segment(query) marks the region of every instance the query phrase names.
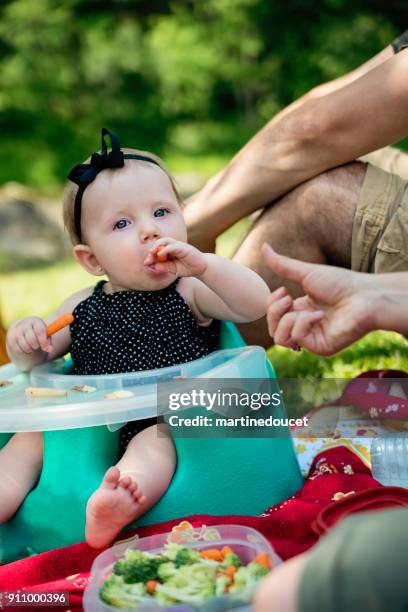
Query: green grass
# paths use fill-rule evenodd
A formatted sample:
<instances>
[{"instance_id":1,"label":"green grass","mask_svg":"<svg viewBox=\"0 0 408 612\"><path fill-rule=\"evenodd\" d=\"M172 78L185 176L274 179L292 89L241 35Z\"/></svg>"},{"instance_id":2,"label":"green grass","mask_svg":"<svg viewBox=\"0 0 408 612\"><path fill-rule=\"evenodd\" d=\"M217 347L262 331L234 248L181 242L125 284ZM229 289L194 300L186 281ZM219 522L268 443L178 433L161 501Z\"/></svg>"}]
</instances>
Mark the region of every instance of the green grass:
<instances>
[{"instance_id":1,"label":"green grass","mask_svg":"<svg viewBox=\"0 0 408 612\"><path fill-rule=\"evenodd\" d=\"M3 320L7 328L14 320L33 315L45 317L55 311L65 298L81 288L95 284L96 279L88 274L73 261L67 261L33 270L0 275L0 305Z\"/></svg>"},{"instance_id":2,"label":"green grass","mask_svg":"<svg viewBox=\"0 0 408 612\"><path fill-rule=\"evenodd\" d=\"M364 371L375 369L396 369L408 371L408 344L405 338L397 333L377 331L369 334L343 351L331 357L322 358L306 351L295 353L282 347L274 347L268 350L268 355L276 370L279 377L293 378L297 377L329 378L350 378Z\"/></svg>"}]
</instances>

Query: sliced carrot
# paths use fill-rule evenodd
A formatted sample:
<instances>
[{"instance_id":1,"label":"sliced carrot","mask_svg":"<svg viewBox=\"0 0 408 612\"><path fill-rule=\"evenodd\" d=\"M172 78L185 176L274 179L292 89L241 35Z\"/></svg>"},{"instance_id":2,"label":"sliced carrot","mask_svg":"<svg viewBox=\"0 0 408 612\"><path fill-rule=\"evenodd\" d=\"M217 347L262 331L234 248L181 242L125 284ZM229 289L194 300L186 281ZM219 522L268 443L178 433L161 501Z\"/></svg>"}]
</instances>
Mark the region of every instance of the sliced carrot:
<instances>
[{"instance_id":1,"label":"sliced carrot","mask_svg":"<svg viewBox=\"0 0 408 612\"><path fill-rule=\"evenodd\" d=\"M223 556L224 557L230 554L233 554L233 550L228 546L224 546L221 550L221 553Z\"/></svg>"},{"instance_id":2,"label":"sliced carrot","mask_svg":"<svg viewBox=\"0 0 408 612\"><path fill-rule=\"evenodd\" d=\"M146 589L148 593L152 595L156 591L156 587L160 583L156 580L153 579L146 582Z\"/></svg>"},{"instance_id":3,"label":"sliced carrot","mask_svg":"<svg viewBox=\"0 0 408 612\"><path fill-rule=\"evenodd\" d=\"M193 525L190 522L186 521L182 521L182 522L172 528L172 531L183 531L191 529L193 529Z\"/></svg>"},{"instance_id":4,"label":"sliced carrot","mask_svg":"<svg viewBox=\"0 0 408 612\"><path fill-rule=\"evenodd\" d=\"M47 327L47 335L50 336L54 334L68 325L70 325L74 320L74 316L70 313L66 313L59 317L49 325Z\"/></svg>"},{"instance_id":5,"label":"sliced carrot","mask_svg":"<svg viewBox=\"0 0 408 612\"><path fill-rule=\"evenodd\" d=\"M261 565L267 569L271 569L271 564L269 555L264 552L259 554L253 559L252 563L257 563Z\"/></svg>"},{"instance_id":6,"label":"sliced carrot","mask_svg":"<svg viewBox=\"0 0 408 612\"><path fill-rule=\"evenodd\" d=\"M163 262L167 261L168 257L167 254L161 254L161 252L165 247L167 245L160 245L157 247L156 254L157 259L159 262Z\"/></svg>"},{"instance_id":7,"label":"sliced carrot","mask_svg":"<svg viewBox=\"0 0 408 612\"><path fill-rule=\"evenodd\" d=\"M216 549L208 549L200 552L200 557L206 559L210 559L216 561L222 561L223 557L220 550Z\"/></svg>"},{"instance_id":8,"label":"sliced carrot","mask_svg":"<svg viewBox=\"0 0 408 612\"><path fill-rule=\"evenodd\" d=\"M237 569L235 566L231 565L232 566L228 566L225 570L225 573L230 579L232 581L237 570Z\"/></svg>"}]
</instances>

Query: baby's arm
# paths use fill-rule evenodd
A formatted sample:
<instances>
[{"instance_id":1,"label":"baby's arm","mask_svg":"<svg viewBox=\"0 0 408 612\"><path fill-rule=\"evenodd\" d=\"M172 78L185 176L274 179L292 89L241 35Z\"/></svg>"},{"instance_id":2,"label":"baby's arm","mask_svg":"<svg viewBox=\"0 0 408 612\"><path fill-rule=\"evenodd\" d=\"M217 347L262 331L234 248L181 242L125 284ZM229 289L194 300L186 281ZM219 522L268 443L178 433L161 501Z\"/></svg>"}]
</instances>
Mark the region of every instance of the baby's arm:
<instances>
[{"instance_id":1,"label":"baby's arm","mask_svg":"<svg viewBox=\"0 0 408 612\"><path fill-rule=\"evenodd\" d=\"M269 288L260 276L248 268L220 256L206 253L207 265L205 272L194 279L189 279L193 286L193 295L194 303L198 311L203 317L238 322L246 322L256 320L264 316L267 309L267 300L270 294Z\"/></svg>"},{"instance_id":2,"label":"baby's arm","mask_svg":"<svg viewBox=\"0 0 408 612\"><path fill-rule=\"evenodd\" d=\"M91 292L93 288L85 288L66 299L56 312L45 321L38 317L29 317L15 322L10 328L7 334L6 341L7 352L12 362L22 371L29 371L35 366L59 357L67 353L70 347L71 341L69 327L67 326L53 335L52 340L47 335L46 331L47 325L61 315L72 311L78 303L85 299Z\"/></svg>"},{"instance_id":3,"label":"baby's arm","mask_svg":"<svg viewBox=\"0 0 408 612\"><path fill-rule=\"evenodd\" d=\"M212 318L242 322L257 320L266 314L267 302L270 292L266 284L255 272L241 265L219 256L207 253L202 253L192 245L169 238L162 238L155 243L145 261L145 265L153 266L159 271L168 271L182 277L190 277L179 282L179 292L189 304L201 324L205 324ZM160 259L157 258L160 251Z\"/></svg>"}]
</instances>

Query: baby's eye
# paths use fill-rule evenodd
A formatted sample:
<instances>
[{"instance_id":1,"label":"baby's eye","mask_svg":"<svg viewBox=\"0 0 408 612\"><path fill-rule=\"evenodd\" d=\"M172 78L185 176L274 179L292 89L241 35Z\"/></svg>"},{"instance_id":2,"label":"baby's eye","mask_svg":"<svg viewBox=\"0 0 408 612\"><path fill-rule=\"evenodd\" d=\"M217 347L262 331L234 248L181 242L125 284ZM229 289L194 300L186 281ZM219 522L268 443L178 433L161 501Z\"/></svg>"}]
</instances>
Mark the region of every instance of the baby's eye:
<instances>
[{"instance_id":1,"label":"baby's eye","mask_svg":"<svg viewBox=\"0 0 408 612\"><path fill-rule=\"evenodd\" d=\"M165 208L159 208L154 211L154 216L157 217L162 217L169 213L169 210Z\"/></svg>"},{"instance_id":2,"label":"baby's eye","mask_svg":"<svg viewBox=\"0 0 408 612\"><path fill-rule=\"evenodd\" d=\"M115 223L114 228L115 229L124 229L130 223L125 219L121 219Z\"/></svg>"}]
</instances>

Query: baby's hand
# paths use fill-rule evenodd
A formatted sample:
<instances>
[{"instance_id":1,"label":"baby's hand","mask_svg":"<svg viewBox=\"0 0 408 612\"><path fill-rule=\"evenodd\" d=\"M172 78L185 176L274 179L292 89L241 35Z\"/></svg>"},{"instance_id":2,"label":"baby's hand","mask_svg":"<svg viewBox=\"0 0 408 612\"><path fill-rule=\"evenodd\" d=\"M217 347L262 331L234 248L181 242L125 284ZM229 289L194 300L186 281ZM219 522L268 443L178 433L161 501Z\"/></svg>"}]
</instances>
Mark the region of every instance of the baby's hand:
<instances>
[{"instance_id":1,"label":"baby's hand","mask_svg":"<svg viewBox=\"0 0 408 612\"><path fill-rule=\"evenodd\" d=\"M156 242L150 250L144 262L145 265L150 267L158 272L170 272L180 277L199 276L203 274L207 268L207 260L206 255L187 243L168 238L162 238Z\"/></svg>"},{"instance_id":2,"label":"baby's hand","mask_svg":"<svg viewBox=\"0 0 408 612\"><path fill-rule=\"evenodd\" d=\"M10 328L7 334L7 348L10 356L21 354L30 354L39 349L48 352L52 351L51 339L47 335L47 327L44 321L37 317L28 317L13 324Z\"/></svg>"}]
</instances>

